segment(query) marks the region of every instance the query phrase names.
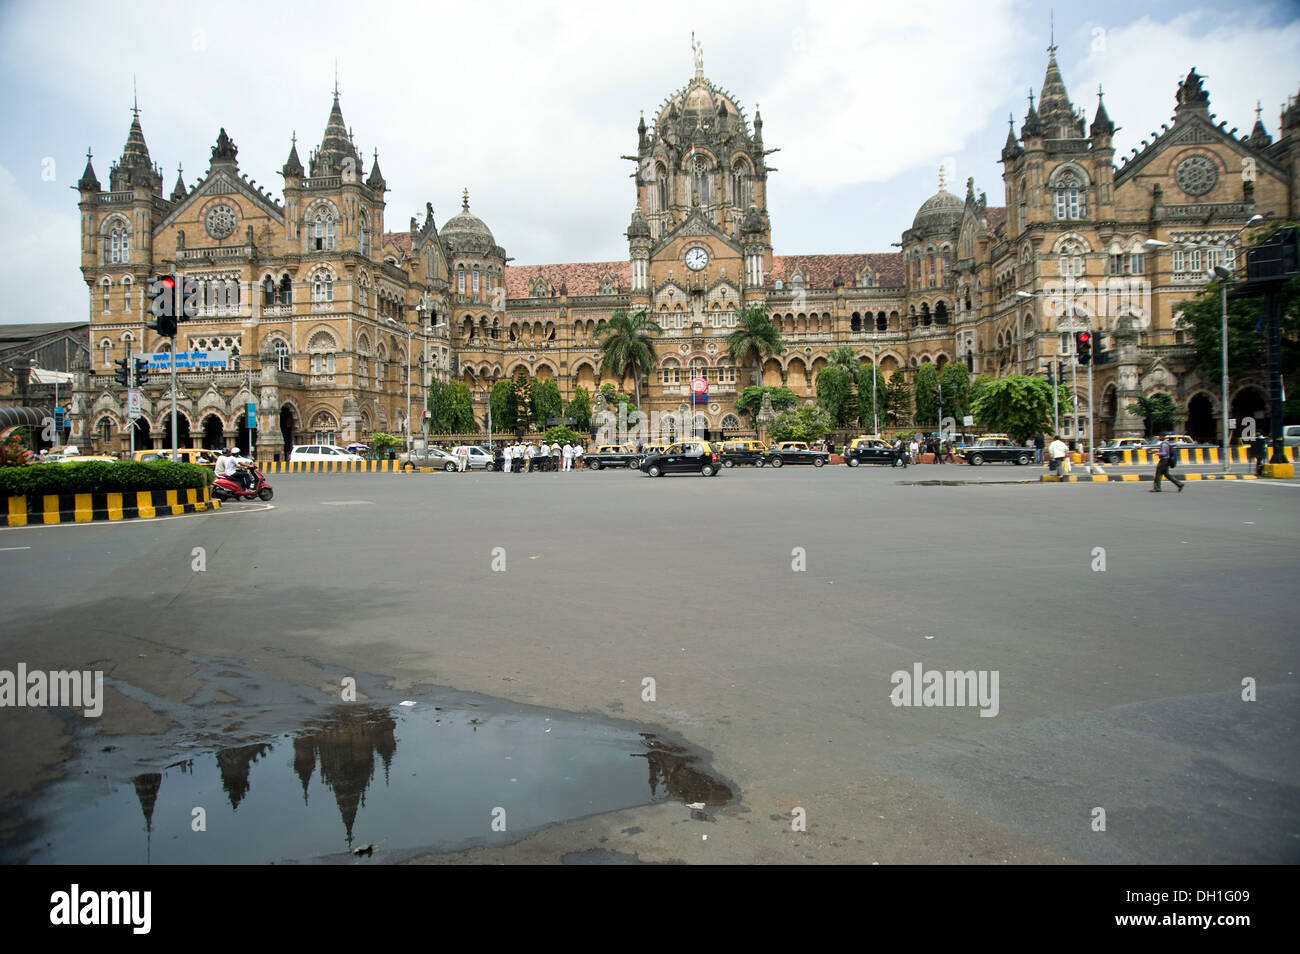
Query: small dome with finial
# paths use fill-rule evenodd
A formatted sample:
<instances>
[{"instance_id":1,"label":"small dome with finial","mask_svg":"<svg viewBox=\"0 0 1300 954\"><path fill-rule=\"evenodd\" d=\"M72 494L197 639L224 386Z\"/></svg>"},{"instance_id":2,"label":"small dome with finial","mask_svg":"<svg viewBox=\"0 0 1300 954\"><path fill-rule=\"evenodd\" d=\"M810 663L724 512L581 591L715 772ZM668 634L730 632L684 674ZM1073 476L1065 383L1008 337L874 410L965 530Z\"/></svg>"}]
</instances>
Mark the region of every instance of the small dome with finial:
<instances>
[{"instance_id":1,"label":"small dome with finial","mask_svg":"<svg viewBox=\"0 0 1300 954\"><path fill-rule=\"evenodd\" d=\"M496 242L490 230L482 220L469 212L468 188L463 191L462 211L448 220L444 225L439 235L457 251L472 254L491 254L496 247Z\"/></svg>"},{"instance_id":2,"label":"small dome with finial","mask_svg":"<svg viewBox=\"0 0 1300 954\"><path fill-rule=\"evenodd\" d=\"M945 186L944 169L941 164L939 171L939 190L922 204L915 216L912 229L923 236L936 235L949 232L956 226L962 215L964 204L961 199L946 190Z\"/></svg>"}]
</instances>

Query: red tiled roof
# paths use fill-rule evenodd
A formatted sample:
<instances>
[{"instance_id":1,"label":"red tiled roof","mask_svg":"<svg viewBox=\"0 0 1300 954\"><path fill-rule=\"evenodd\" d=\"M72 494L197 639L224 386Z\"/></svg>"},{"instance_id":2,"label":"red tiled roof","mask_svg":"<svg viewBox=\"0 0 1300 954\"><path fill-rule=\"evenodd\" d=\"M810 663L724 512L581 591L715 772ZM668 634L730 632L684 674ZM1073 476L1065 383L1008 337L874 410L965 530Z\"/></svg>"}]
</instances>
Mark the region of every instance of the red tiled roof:
<instances>
[{"instance_id":1,"label":"red tiled roof","mask_svg":"<svg viewBox=\"0 0 1300 954\"><path fill-rule=\"evenodd\" d=\"M398 232L394 233L384 233L382 237L382 245L392 245L400 253L403 260L411 258L412 244L412 240L409 232Z\"/></svg>"},{"instance_id":2,"label":"red tiled roof","mask_svg":"<svg viewBox=\"0 0 1300 954\"><path fill-rule=\"evenodd\" d=\"M508 299L522 299L532 297L533 287L539 275L548 282L557 296L562 285L566 287L569 296L593 296L601 294L600 279L607 275L612 276L617 283L619 293L626 293L630 290L631 280L630 262L625 261L579 263L521 266L507 266L506 271L506 289Z\"/></svg>"},{"instance_id":3,"label":"red tiled roof","mask_svg":"<svg viewBox=\"0 0 1300 954\"><path fill-rule=\"evenodd\" d=\"M847 286L852 286L859 270L867 266L877 274L879 285L886 287L901 286L904 282L904 267L902 253L869 253L785 256L774 256L772 270L768 278L769 288L776 279L787 281L797 269L804 274L810 287L817 289L831 289L836 278L842 279Z\"/></svg>"}]
</instances>

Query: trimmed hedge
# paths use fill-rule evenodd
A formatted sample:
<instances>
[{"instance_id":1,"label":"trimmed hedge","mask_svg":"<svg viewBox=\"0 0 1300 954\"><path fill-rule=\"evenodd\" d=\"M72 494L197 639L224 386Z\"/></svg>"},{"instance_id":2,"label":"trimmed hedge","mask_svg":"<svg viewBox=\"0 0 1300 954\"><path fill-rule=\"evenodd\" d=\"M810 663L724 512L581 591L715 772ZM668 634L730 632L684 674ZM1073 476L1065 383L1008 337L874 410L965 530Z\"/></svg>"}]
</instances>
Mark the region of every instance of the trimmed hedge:
<instances>
[{"instance_id":1,"label":"trimmed hedge","mask_svg":"<svg viewBox=\"0 0 1300 954\"><path fill-rule=\"evenodd\" d=\"M59 494L202 488L211 485L214 479L214 469L196 465L176 462L127 462L88 461L79 463L63 463L55 462L24 467L0 467L0 497L26 497Z\"/></svg>"}]
</instances>

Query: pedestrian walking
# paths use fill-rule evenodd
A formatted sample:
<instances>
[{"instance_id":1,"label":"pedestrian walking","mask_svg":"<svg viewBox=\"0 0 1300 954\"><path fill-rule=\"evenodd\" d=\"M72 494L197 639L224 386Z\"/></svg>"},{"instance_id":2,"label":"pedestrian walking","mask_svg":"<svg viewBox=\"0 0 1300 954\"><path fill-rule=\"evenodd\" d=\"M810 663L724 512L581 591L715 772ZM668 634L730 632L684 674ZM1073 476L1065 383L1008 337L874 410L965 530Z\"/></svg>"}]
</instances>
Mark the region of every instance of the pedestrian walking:
<instances>
[{"instance_id":1,"label":"pedestrian walking","mask_svg":"<svg viewBox=\"0 0 1300 954\"><path fill-rule=\"evenodd\" d=\"M1045 442L1042 433L1037 433L1033 439L1033 445L1035 449L1035 464L1042 465L1044 461Z\"/></svg>"},{"instance_id":2,"label":"pedestrian walking","mask_svg":"<svg viewBox=\"0 0 1300 954\"><path fill-rule=\"evenodd\" d=\"M467 445L459 445L456 451L458 462L458 472L465 472L468 466L469 454L469 449Z\"/></svg>"},{"instance_id":3,"label":"pedestrian walking","mask_svg":"<svg viewBox=\"0 0 1300 954\"><path fill-rule=\"evenodd\" d=\"M1179 492L1183 490L1184 482L1173 476L1171 469L1177 461L1173 456L1175 452L1170 442L1166 439L1162 439L1158 445L1157 454L1157 464L1151 492L1160 492L1161 477L1166 478L1176 486Z\"/></svg>"},{"instance_id":4,"label":"pedestrian walking","mask_svg":"<svg viewBox=\"0 0 1300 954\"><path fill-rule=\"evenodd\" d=\"M568 472L572 470L573 454L573 448L569 441L566 440L561 449L562 463L563 472Z\"/></svg>"},{"instance_id":5,"label":"pedestrian walking","mask_svg":"<svg viewBox=\"0 0 1300 954\"><path fill-rule=\"evenodd\" d=\"M1058 434L1047 448L1047 452L1051 459L1051 470L1059 476L1066 476L1070 473L1069 454L1069 448Z\"/></svg>"},{"instance_id":6,"label":"pedestrian walking","mask_svg":"<svg viewBox=\"0 0 1300 954\"><path fill-rule=\"evenodd\" d=\"M1255 476L1262 476L1267 457L1268 441L1264 435L1259 434L1252 443L1252 454L1255 464Z\"/></svg>"},{"instance_id":7,"label":"pedestrian walking","mask_svg":"<svg viewBox=\"0 0 1300 954\"><path fill-rule=\"evenodd\" d=\"M584 449L583 445L580 441L574 448L574 460L579 469L581 469L583 463Z\"/></svg>"},{"instance_id":8,"label":"pedestrian walking","mask_svg":"<svg viewBox=\"0 0 1300 954\"><path fill-rule=\"evenodd\" d=\"M503 448L503 473L510 473L514 454L512 445L506 443Z\"/></svg>"}]
</instances>

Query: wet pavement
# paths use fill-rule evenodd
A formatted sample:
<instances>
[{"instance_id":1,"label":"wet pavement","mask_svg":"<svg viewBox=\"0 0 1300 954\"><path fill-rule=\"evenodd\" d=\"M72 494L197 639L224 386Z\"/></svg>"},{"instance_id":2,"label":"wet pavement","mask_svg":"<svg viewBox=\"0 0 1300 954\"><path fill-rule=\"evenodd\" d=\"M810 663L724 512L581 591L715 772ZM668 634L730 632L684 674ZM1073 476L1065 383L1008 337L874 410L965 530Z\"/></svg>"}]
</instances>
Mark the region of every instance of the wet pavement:
<instances>
[{"instance_id":1,"label":"wet pavement","mask_svg":"<svg viewBox=\"0 0 1300 954\"><path fill-rule=\"evenodd\" d=\"M67 777L27 803L25 837L0 849L0 861L45 864L227 864L373 860L398 861L415 855L510 843L553 823L666 800L720 807L732 799L731 788L710 776L684 746L609 720L457 694L444 700L392 706L350 702L319 708L291 732L213 750L195 741L196 752L162 754L156 737L120 737L69 764Z\"/></svg>"}]
</instances>

